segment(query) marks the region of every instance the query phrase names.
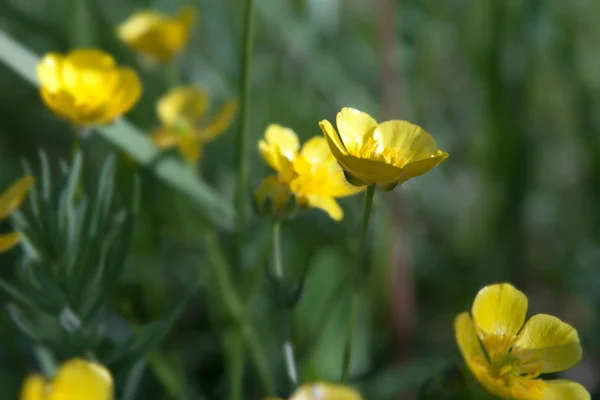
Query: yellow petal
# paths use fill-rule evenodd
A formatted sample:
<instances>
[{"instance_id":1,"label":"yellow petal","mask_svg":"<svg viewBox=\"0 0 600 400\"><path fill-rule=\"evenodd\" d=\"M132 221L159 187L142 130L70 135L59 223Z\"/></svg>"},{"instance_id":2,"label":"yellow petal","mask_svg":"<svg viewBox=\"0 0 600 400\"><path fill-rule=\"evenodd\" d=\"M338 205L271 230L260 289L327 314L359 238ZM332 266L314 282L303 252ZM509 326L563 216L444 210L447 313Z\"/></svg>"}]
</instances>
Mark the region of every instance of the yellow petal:
<instances>
[{"instance_id":1,"label":"yellow petal","mask_svg":"<svg viewBox=\"0 0 600 400\"><path fill-rule=\"evenodd\" d=\"M409 122L398 120L394 120L381 123L377 126L372 135L374 140L378 142L380 147L385 148L390 148L394 150L401 162L398 166L402 166L407 162L414 160L418 160L425 159L436 153L436 144L432 137L420 127Z\"/></svg>"},{"instance_id":2,"label":"yellow petal","mask_svg":"<svg viewBox=\"0 0 600 400\"><path fill-rule=\"evenodd\" d=\"M474 373L477 371L477 365L483 363L485 359L485 357L471 318L468 312L463 312L456 317L455 322L455 335L458 346L466 363Z\"/></svg>"},{"instance_id":3,"label":"yellow petal","mask_svg":"<svg viewBox=\"0 0 600 400\"><path fill-rule=\"evenodd\" d=\"M294 176L293 164L298 152L299 146L298 138L294 131L276 124L268 125L265 135L265 140L259 141L259 149L263 158L267 164L279 172L280 179L285 182L289 182Z\"/></svg>"},{"instance_id":4,"label":"yellow petal","mask_svg":"<svg viewBox=\"0 0 600 400\"><path fill-rule=\"evenodd\" d=\"M162 124L168 126L172 126L184 122L192 127L199 119L203 117L209 104L209 97L207 92L197 87L190 86L174 88L164 96L159 99L156 110L158 116Z\"/></svg>"},{"instance_id":5,"label":"yellow petal","mask_svg":"<svg viewBox=\"0 0 600 400\"><path fill-rule=\"evenodd\" d=\"M300 147L298 138L295 132L288 128L276 124L268 125L265 135L266 142L271 146L276 145L279 150L288 160L293 161L297 154Z\"/></svg>"},{"instance_id":6,"label":"yellow petal","mask_svg":"<svg viewBox=\"0 0 600 400\"><path fill-rule=\"evenodd\" d=\"M56 53L47 53L41 60L37 67L37 74L41 87L50 92L56 92L60 90L62 86L62 74L63 56Z\"/></svg>"},{"instance_id":7,"label":"yellow petal","mask_svg":"<svg viewBox=\"0 0 600 400\"><path fill-rule=\"evenodd\" d=\"M205 142L211 140L215 138L225 131L230 125L234 118L237 110L237 101L233 100L230 100L223 106L217 114L212 122L206 126L201 130L201 140Z\"/></svg>"},{"instance_id":8,"label":"yellow petal","mask_svg":"<svg viewBox=\"0 0 600 400\"><path fill-rule=\"evenodd\" d=\"M151 132L150 135L154 144L161 149L165 149L170 148L179 144L182 136L177 133L176 131L164 128L160 128Z\"/></svg>"},{"instance_id":9,"label":"yellow petal","mask_svg":"<svg viewBox=\"0 0 600 400\"><path fill-rule=\"evenodd\" d=\"M11 249L19 243L21 239L21 234L17 232L12 233L0 235L0 253L7 251Z\"/></svg>"},{"instance_id":10,"label":"yellow petal","mask_svg":"<svg viewBox=\"0 0 600 400\"><path fill-rule=\"evenodd\" d=\"M328 214L333 220L338 221L343 220L343 211L337 201L331 197L310 194L306 196L307 201L307 205L312 208L318 208L328 213Z\"/></svg>"},{"instance_id":11,"label":"yellow petal","mask_svg":"<svg viewBox=\"0 0 600 400\"><path fill-rule=\"evenodd\" d=\"M320 136L315 136L307 141L302 147L300 154L311 164L320 164L328 161L334 158L332 154L326 139Z\"/></svg>"},{"instance_id":12,"label":"yellow petal","mask_svg":"<svg viewBox=\"0 0 600 400\"><path fill-rule=\"evenodd\" d=\"M536 357L532 362L542 363L542 373L552 373L568 369L580 361L582 354L582 350L577 332L575 329L568 324L553 316L542 314L538 314L529 319L521 331L515 344L515 348L519 351L523 351L525 357Z\"/></svg>"},{"instance_id":13,"label":"yellow petal","mask_svg":"<svg viewBox=\"0 0 600 400\"><path fill-rule=\"evenodd\" d=\"M111 105L104 119L105 122L110 122L128 112L138 101L141 96L142 90L142 85L136 72L129 68L121 68L119 71L119 82L110 104Z\"/></svg>"},{"instance_id":14,"label":"yellow petal","mask_svg":"<svg viewBox=\"0 0 600 400\"><path fill-rule=\"evenodd\" d=\"M73 359L61 365L51 384L51 391L46 400L65 400L69 399L102 400L113 400L113 382L112 377L109 371L99 364L90 362L80 359Z\"/></svg>"},{"instance_id":15,"label":"yellow petal","mask_svg":"<svg viewBox=\"0 0 600 400\"><path fill-rule=\"evenodd\" d=\"M474 301L472 308L472 313L475 325L479 333L485 335L504 337L509 338L517 334L523 325L526 315L528 304L527 298L523 293L507 283L486 286L479 291Z\"/></svg>"},{"instance_id":16,"label":"yellow petal","mask_svg":"<svg viewBox=\"0 0 600 400\"><path fill-rule=\"evenodd\" d=\"M38 374L27 377L23 385L20 396L20 400L45 400L47 382L44 376Z\"/></svg>"},{"instance_id":17,"label":"yellow petal","mask_svg":"<svg viewBox=\"0 0 600 400\"><path fill-rule=\"evenodd\" d=\"M356 144L360 145L368 140L368 138L372 136L373 132L377 126L377 122L368 114L352 108L345 107L337 114L336 125L342 142L346 148L352 147Z\"/></svg>"},{"instance_id":18,"label":"yellow petal","mask_svg":"<svg viewBox=\"0 0 600 400\"><path fill-rule=\"evenodd\" d=\"M545 380L546 386L543 392L543 396L542 400L590 400L591 397L588 391L580 384L569 380L561 379L556 380Z\"/></svg>"},{"instance_id":19,"label":"yellow petal","mask_svg":"<svg viewBox=\"0 0 600 400\"><path fill-rule=\"evenodd\" d=\"M415 161L409 162L402 168L402 178L400 182L401 183L409 179L425 174L447 158L449 153L443 152L438 150L434 156L419 160Z\"/></svg>"},{"instance_id":20,"label":"yellow petal","mask_svg":"<svg viewBox=\"0 0 600 400\"><path fill-rule=\"evenodd\" d=\"M330 147L332 152L336 158L339 158L334 154L348 155L348 152L340 137L338 133L329 121L325 120L319 121L319 125Z\"/></svg>"},{"instance_id":21,"label":"yellow petal","mask_svg":"<svg viewBox=\"0 0 600 400\"><path fill-rule=\"evenodd\" d=\"M4 219L11 213L20 206L22 202L25 198L28 192L35 182L32 176L26 176L16 181L6 190L0 195L0 219Z\"/></svg>"},{"instance_id":22,"label":"yellow petal","mask_svg":"<svg viewBox=\"0 0 600 400\"><path fill-rule=\"evenodd\" d=\"M322 382L316 382L303 385L290 397L290 400L362 400L361 396L358 392L347 386L338 384L333 384Z\"/></svg>"}]
</instances>

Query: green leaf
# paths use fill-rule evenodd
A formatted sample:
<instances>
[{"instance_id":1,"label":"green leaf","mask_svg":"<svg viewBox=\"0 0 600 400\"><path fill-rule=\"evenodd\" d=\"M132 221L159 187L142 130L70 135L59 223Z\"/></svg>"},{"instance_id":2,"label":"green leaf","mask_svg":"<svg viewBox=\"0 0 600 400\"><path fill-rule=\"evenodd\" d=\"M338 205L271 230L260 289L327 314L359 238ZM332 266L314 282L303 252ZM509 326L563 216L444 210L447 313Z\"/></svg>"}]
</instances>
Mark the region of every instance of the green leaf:
<instances>
[{"instance_id":1,"label":"green leaf","mask_svg":"<svg viewBox=\"0 0 600 400\"><path fill-rule=\"evenodd\" d=\"M126 152L144 166L152 170L155 175L165 183L185 195L194 202L204 217L215 225L223 229L230 230L234 227L235 212L230 202L195 176L192 170L179 161L171 157L161 157L161 151L154 146L149 138L123 118L108 126L102 126L96 127L97 133L106 140ZM0 31L0 61L34 86L40 86L36 74L36 67L39 61L39 57L4 33Z\"/></svg>"},{"instance_id":2,"label":"green leaf","mask_svg":"<svg viewBox=\"0 0 600 400\"><path fill-rule=\"evenodd\" d=\"M185 306L199 287L196 285L189 289L181 298L178 303L166 317L164 320L156 321L149 324L143 327L136 332L133 337L121 344L111 353L107 355L103 361L106 364L112 364L124 360L137 360L156 348L162 340L168 333L180 315L183 311Z\"/></svg>"}]
</instances>

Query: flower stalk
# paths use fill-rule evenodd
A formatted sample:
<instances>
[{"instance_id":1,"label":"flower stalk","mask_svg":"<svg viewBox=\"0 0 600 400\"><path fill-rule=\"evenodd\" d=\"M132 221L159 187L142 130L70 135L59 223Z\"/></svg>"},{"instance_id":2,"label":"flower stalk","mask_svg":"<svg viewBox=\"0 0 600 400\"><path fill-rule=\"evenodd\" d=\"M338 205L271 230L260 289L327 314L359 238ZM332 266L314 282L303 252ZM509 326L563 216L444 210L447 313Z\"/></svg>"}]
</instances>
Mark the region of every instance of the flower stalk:
<instances>
[{"instance_id":1,"label":"flower stalk","mask_svg":"<svg viewBox=\"0 0 600 400\"><path fill-rule=\"evenodd\" d=\"M273 394L276 388L269 370L268 361L265 355L265 351L257 336L255 329L247 319L244 308L231 280L230 274L228 272L228 267L214 232L207 228L204 233L204 240L209 259L209 265L211 269L211 274L215 281L216 287L215 292L221 297L220 300L233 322L234 328L241 334L248 349L251 358L256 368L259 379L266 394ZM233 385L232 390L233 394L241 392L236 386L237 382L241 382L241 376L243 373L243 368L232 368L236 375L231 377ZM243 346L237 348L243 350ZM238 353L235 357L241 357Z\"/></svg>"},{"instance_id":2,"label":"flower stalk","mask_svg":"<svg viewBox=\"0 0 600 400\"><path fill-rule=\"evenodd\" d=\"M246 216L245 212L246 206L247 158L247 135L250 104L250 78L251 60L253 44L253 24L254 0L246 0L245 15L243 34L244 40L241 61L241 77L239 85L240 101L240 123L237 137L235 150L237 175L236 190L237 230L238 236L238 261L244 241L244 231L246 223Z\"/></svg>"},{"instance_id":3,"label":"flower stalk","mask_svg":"<svg viewBox=\"0 0 600 400\"><path fill-rule=\"evenodd\" d=\"M292 313L290 309L286 308L284 311L284 322L285 326L283 327L284 335L282 348L285 361L286 369L290 382L295 387L298 383L298 376L294 352L294 347L291 340L291 331ZM277 220L273 225L273 260L274 276L277 282L279 290L283 287L284 282L284 273L281 248L281 223Z\"/></svg>"},{"instance_id":4,"label":"flower stalk","mask_svg":"<svg viewBox=\"0 0 600 400\"><path fill-rule=\"evenodd\" d=\"M375 184L371 184L367 188L365 196L362 225L359 241L359 245L357 263L354 273L354 278L352 282L353 286L353 291L351 295L347 330L344 348L341 377L340 381L344 384L347 380L351 363L352 349L352 345L354 340L356 323L356 316L358 303L356 285L362 272L366 251L368 230L372 205L375 189Z\"/></svg>"}]
</instances>

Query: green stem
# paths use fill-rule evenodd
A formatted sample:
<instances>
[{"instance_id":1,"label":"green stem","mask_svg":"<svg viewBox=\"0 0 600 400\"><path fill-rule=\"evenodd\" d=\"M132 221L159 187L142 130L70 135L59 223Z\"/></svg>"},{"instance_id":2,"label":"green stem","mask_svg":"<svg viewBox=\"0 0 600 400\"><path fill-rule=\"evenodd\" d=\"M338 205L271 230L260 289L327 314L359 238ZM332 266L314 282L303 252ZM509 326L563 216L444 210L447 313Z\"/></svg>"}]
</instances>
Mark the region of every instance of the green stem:
<instances>
[{"instance_id":1,"label":"green stem","mask_svg":"<svg viewBox=\"0 0 600 400\"><path fill-rule=\"evenodd\" d=\"M358 252L357 265L354 272L353 287L353 293L351 294L349 315L344 350L341 378L342 384L347 380L351 363L352 349L355 331L357 307L358 300L357 298L356 285L362 272L364 260L366 253L366 245L370 216L375 189L374 184L367 187L365 195L364 207L362 225L359 241L359 248Z\"/></svg>"},{"instance_id":2,"label":"green stem","mask_svg":"<svg viewBox=\"0 0 600 400\"><path fill-rule=\"evenodd\" d=\"M291 383L295 387L298 382L298 377L294 352L294 347L291 340L291 334L292 311L288 309L284 309L284 322L285 326L283 328L284 333L283 342L283 352L287 373ZM282 256L281 247L281 223L276 221L273 225L273 257L274 275L278 283L279 288L282 288L284 284L284 277Z\"/></svg>"},{"instance_id":3,"label":"green stem","mask_svg":"<svg viewBox=\"0 0 600 400\"><path fill-rule=\"evenodd\" d=\"M253 44L253 24L254 0L246 0L245 15L243 34L244 41L241 62L241 76L239 88L240 104L240 124L235 147L237 176L236 193L237 230L238 238L237 248L238 254L238 266L241 259L242 247L244 243L244 233L246 221L246 217L245 213L246 207L247 157L247 139L248 123L250 104L250 78L251 60Z\"/></svg>"},{"instance_id":4,"label":"green stem","mask_svg":"<svg viewBox=\"0 0 600 400\"><path fill-rule=\"evenodd\" d=\"M215 281L216 288L215 292L221 297L220 301L224 306L229 316L233 321L236 328L240 330L256 368L258 375L264 390L268 396L275 393L275 385L270 372L267 359L265 355L265 351L259 340L255 330L251 323L246 319L242 303L232 283L229 272L229 268L220 248L217 240L213 231L207 228L203 234L209 259L209 265L211 269L211 274ZM232 377L232 382L242 378L236 377ZM237 369L236 373L242 373L241 369ZM236 389L232 387L232 392Z\"/></svg>"},{"instance_id":5,"label":"green stem","mask_svg":"<svg viewBox=\"0 0 600 400\"><path fill-rule=\"evenodd\" d=\"M244 338L240 329L234 328L231 333L228 334L229 360L229 373L231 381L231 387L229 395L229 400L240 400L242 397L242 388L244 364Z\"/></svg>"}]
</instances>

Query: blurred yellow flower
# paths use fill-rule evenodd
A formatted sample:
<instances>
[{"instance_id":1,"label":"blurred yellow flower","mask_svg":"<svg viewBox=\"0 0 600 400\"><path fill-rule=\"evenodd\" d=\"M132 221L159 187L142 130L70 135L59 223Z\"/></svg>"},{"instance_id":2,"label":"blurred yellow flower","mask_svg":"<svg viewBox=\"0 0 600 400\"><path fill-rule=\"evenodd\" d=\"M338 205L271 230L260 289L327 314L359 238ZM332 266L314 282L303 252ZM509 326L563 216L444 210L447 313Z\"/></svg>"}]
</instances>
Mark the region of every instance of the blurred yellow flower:
<instances>
[{"instance_id":1,"label":"blurred yellow flower","mask_svg":"<svg viewBox=\"0 0 600 400\"><path fill-rule=\"evenodd\" d=\"M288 400L363 400L360 394L351 388L347 386L339 384L333 384L322 382L316 382L312 383L304 384L295 391ZM262 400L276 400L279 398L266 398Z\"/></svg>"},{"instance_id":2,"label":"blurred yellow flower","mask_svg":"<svg viewBox=\"0 0 600 400\"><path fill-rule=\"evenodd\" d=\"M172 59L187 43L193 23L197 17L196 11L191 7L183 7L174 18L168 16L152 10L148 10L136 12L128 19L117 27L117 34L120 39L135 51L156 61L162 62L166 62Z\"/></svg>"},{"instance_id":3,"label":"blurred yellow flower","mask_svg":"<svg viewBox=\"0 0 600 400\"><path fill-rule=\"evenodd\" d=\"M196 87L188 86L173 89L157 101L156 112L161 123L161 127L151 132L151 137L157 146L164 149L177 147L185 160L191 164L196 163L200 158L203 144L213 140L225 131L231 123L236 113L237 105L234 100L227 102L217 113L212 121L204 122L210 102L208 93Z\"/></svg>"},{"instance_id":4,"label":"blurred yellow flower","mask_svg":"<svg viewBox=\"0 0 600 400\"><path fill-rule=\"evenodd\" d=\"M338 221L343 218L343 211L335 199L356 194L363 189L347 184L342 170L328 148L326 140L321 137L314 137L307 141L301 149L296 133L290 129L272 123L265 132L265 139L259 141L259 149L265 162L278 172L279 181L288 185L296 197L298 204L302 206L322 209L329 214L332 219Z\"/></svg>"},{"instance_id":5,"label":"blurred yellow flower","mask_svg":"<svg viewBox=\"0 0 600 400\"><path fill-rule=\"evenodd\" d=\"M448 153L438 150L432 137L420 127L405 121L395 120L383 122L379 124L369 115L353 108L343 108L337 115L337 131L328 120L322 120L319 124L333 154L345 171L347 179L351 184L359 186L377 184L384 190L391 190L398 184L412 178L426 173L448 157Z\"/></svg>"},{"instance_id":6,"label":"blurred yellow flower","mask_svg":"<svg viewBox=\"0 0 600 400\"><path fill-rule=\"evenodd\" d=\"M51 381L47 381L43 376L37 374L31 376L26 379L21 392L20 400L113 400L113 381L110 372L100 364L86 361L82 359L73 359L62 364L54 377Z\"/></svg>"},{"instance_id":7,"label":"blurred yellow flower","mask_svg":"<svg viewBox=\"0 0 600 400\"><path fill-rule=\"evenodd\" d=\"M577 332L574 328L555 317L543 314L534 315L525 323L528 301L524 294L508 283L490 285L481 289L475 298L470 314L466 312L459 314L455 321L455 333L458 345L467 364L477 379L488 391L503 398L529 400L590 400L590 395L583 386L575 382L563 379L547 380L540 379L540 374L562 371L572 367L581 359L582 351Z\"/></svg>"},{"instance_id":8,"label":"blurred yellow flower","mask_svg":"<svg viewBox=\"0 0 600 400\"><path fill-rule=\"evenodd\" d=\"M14 183L0 195L0 220L7 218L13 211L19 207L25 198L29 190L33 186L34 180L31 176L27 176L20 179ZM0 253L10 249L19 243L21 236L18 232L0 235Z\"/></svg>"},{"instance_id":9,"label":"blurred yellow flower","mask_svg":"<svg viewBox=\"0 0 600 400\"><path fill-rule=\"evenodd\" d=\"M51 53L46 54L37 66L37 72L41 87L41 95L45 103L54 113L69 120L78 125L84 126L96 124L108 124L131 109L138 100L141 94L141 83L135 71L129 68L118 67L111 55L95 49L77 49L66 55Z\"/></svg>"}]
</instances>

